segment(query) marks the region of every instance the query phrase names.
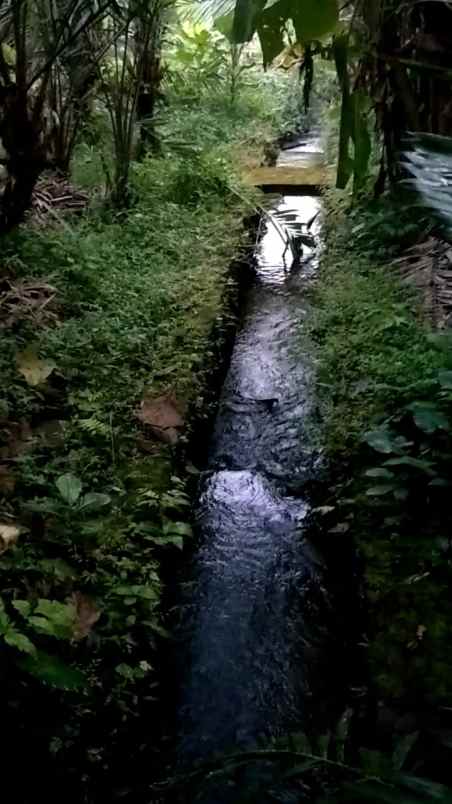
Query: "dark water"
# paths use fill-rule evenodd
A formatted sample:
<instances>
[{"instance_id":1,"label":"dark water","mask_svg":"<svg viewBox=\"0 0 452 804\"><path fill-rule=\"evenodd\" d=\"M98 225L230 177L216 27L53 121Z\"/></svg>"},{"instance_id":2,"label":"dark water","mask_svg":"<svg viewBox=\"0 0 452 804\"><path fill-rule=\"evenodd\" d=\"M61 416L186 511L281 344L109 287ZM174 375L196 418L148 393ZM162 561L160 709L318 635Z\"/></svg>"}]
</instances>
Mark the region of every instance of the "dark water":
<instances>
[{"instance_id":1,"label":"dark water","mask_svg":"<svg viewBox=\"0 0 452 804\"><path fill-rule=\"evenodd\" d=\"M202 543L194 562L194 576L188 590L187 618L188 648L179 718L179 758L185 763L231 749L249 748L292 731L302 731L332 693L329 680L334 662L331 633L335 604L327 588L325 561L308 538L310 510L303 492L305 481L316 474L318 461L306 424L312 405L313 367L302 329L308 306L305 292L318 266L317 248L305 248L300 267L289 271L291 259L275 227L267 223L258 247L256 280L249 295L245 317L236 341L229 372L224 385L208 465L201 484L198 515ZM309 222L320 209L319 198L293 196L277 201L276 209L293 210L298 221ZM321 215L311 228L318 243Z\"/></svg>"}]
</instances>

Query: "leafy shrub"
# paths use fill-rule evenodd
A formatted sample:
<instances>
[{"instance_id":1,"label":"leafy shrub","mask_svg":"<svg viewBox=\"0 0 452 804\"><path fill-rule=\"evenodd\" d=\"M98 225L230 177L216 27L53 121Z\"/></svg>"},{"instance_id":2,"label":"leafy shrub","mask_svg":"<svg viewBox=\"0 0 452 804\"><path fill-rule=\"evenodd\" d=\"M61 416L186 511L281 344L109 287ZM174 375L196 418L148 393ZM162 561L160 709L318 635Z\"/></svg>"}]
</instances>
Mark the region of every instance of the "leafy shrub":
<instances>
[{"instance_id":1,"label":"leafy shrub","mask_svg":"<svg viewBox=\"0 0 452 804\"><path fill-rule=\"evenodd\" d=\"M346 533L354 538L364 562L365 583L370 613L369 656L378 695L412 712L427 706L445 705L452 693L450 674L452 655L446 636L452 627L448 599L450 580L449 535L451 524L448 497L452 465L449 444L452 421L450 335L433 333L424 317L420 300L414 291L401 282L388 260L418 236L420 221L409 220L406 210L386 201L345 213L342 201L327 221L327 245L318 284L312 295L316 306L311 315L311 330L318 361L318 386L326 450L332 471L331 496L323 527L332 534Z\"/></svg>"}]
</instances>

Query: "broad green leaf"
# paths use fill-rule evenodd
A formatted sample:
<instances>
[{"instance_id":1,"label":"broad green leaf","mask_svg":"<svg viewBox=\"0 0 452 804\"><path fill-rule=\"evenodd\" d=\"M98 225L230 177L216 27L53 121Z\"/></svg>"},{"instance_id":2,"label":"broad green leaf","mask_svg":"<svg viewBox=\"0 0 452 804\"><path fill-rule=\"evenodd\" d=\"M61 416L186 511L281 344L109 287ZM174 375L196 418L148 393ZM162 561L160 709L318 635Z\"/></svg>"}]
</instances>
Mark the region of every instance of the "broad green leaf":
<instances>
[{"instance_id":1,"label":"broad green leaf","mask_svg":"<svg viewBox=\"0 0 452 804\"><path fill-rule=\"evenodd\" d=\"M48 636L56 636L55 631L55 626L50 621L43 617L33 615L28 618L28 622L29 626L39 633L44 634Z\"/></svg>"},{"instance_id":2,"label":"broad green leaf","mask_svg":"<svg viewBox=\"0 0 452 804\"><path fill-rule=\"evenodd\" d=\"M56 482L56 485L60 494L64 501L70 505L74 505L79 498L82 490L82 485L80 479L71 473L67 473L67 474L60 476Z\"/></svg>"},{"instance_id":3,"label":"broad green leaf","mask_svg":"<svg viewBox=\"0 0 452 804\"><path fill-rule=\"evenodd\" d=\"M352 126L352 136L354 147L354 158L353 162L354 180L354 192L359 191L366 179L368 174L368 169L372 146L367 121L368 103L368 99L365 93L360 90L355 90L350 97L351 112L353 121Z\"/></svg>"},{"instance_id":4,"label":"broad green leaf","mask_svg":"<svg viewBox=\"0 0 452 804\"><path fill-rule=\"evenodd\" d=\"M82 497L79 506L80 510L98 510L110 504L111 500L111 497L107 495L102 493L90 492Z\"/></svg>"},{"instance_id":5,"label":"broad green leaf","mask_svg":"<svg viewBox=\"0 0 452 804\"><path fill-rule=\"evenodd\" d=\"M41 598L38 601L35 611L37 614L41 614L55 622L62 624L69 623L74 617L74 605L67 603L62 603L58 601Z\"/></svg>"},{"instance_id":6,"label":"broad green leaf","mask_svg":"<svg viewBox=\"0 0 452 804\"><path fill-rule=\"evenodd\" d=\"M184 545L184 538L181 536L168 534L164 536L159 540L155 542L162 545L171 545L176 547L181 550L183 549Z\"/></svg>"},{"instance_id":7,"label":"broad green leaf","mask_svg":"<svg viewBox=\"0 0 452 804\"><path fill-rule=\"evenodd\" d=\"M366 495L370 497L375 497L384 496L395 491L397 488L397 486L393 484L382 484L378 486L372 487L366 490Z\"/></svg>"},{"instance_id":8,"label":"broad green leaf","mask_svg":"<svg viewBox=\"0 0 452 804\"><path fill-rule=\"evenodd\" d=\"M234 15L232 12L216 19L214 23L214 27L224 36L231 42L233 42L233 33Z\"/></svg>"},{"instance_id":9,"label":"broad green leaf","mask_svg":"<svg viewBox=\"0 0 452 804\"><path fill-rule=\"evenodd\" d=\"M382 429L369 432L365 435L365 442L375 450L378 452L388 454L394 452L394 440L392 435L389 431Z\"/></svg>"},{"instance_id":10,"label":"broad green leaf","mask_svg":"<svg viewBox=\"0 0 452 804\"><path fill-rule=\"evenodd\" d=\"M43 651L38 651L36 657L29 656L22 659L18 662L19 666L26 672L55 688L68 691L75 690L85 687L87 683L85 676L81 671L66 664L60 659Z\"/></svg>"},{"instance_id":11,"label":"broad green leaf","mask_svg":"<svg viewBox=\"0 0 452 804\"><path fill-rule=\"evenodd\" d=\"M26 600L18 600L12 600L12 605L25 619L29 616L31 612L31 603Z\"/></svg>"},{"instance_id":12,"label":"broad green leaf","mask_svg":"<svg viewBox=\"0 0 452 804\"><path fill-rule=\"evenodd\" d=\"M430 403L416 402L411 404L408 408L413 415L414 420L418 428L424 432L428 433L432 433L439 429L449 430L450 426L450 422L443 412L435 405Z\"/></svg>"},{"instance_id":13,"label":"broad green leaf","mask_svg":"<svg viewBox=\"0 0 452 804\"><path fill-rule=\"evenodd\" d=\"M4 604L2 599L0 597L0 634L5 634L11 626L11 621L6 613Z\"/></svg>"},{"instance_id":14,"label":"broad green leaf","mask_svg":"<svg viewBox=\"0 0 452 804\"><path fill-rule=\"evenodd\" d=\"M121 585L114 588L112 592L117 595L127 597L137 597L152 600L157 600L160 596L160 589L157 587L153 587L146 585Z\"/></svg>"},{"instance_id":15,"label":"broad green leaf","mask_svg":"<svg viewBox=\"0 0 452 804\"><path fill-rule=\"evenodd\" d=\"M338 0L291 0L291 16L294 26L298 42L307 43L321 39L327 35L333 33L338 22L339 16Z\"/></svg>"},{"instance_id":16,"label":"broad green leaf","mask_svg":"<svg viewBox=\"0 0 452 804\"><path fill-rule=\"evenodd\" d=\"M39 566L46 575L53 575L57 580L64 581L69 579L73 579L77 577L77 571L64 560L59 558L53 559L43 559L39 562Z\"/></svg>"},{"instance_id":17,"label":"broad green leaf","mask_svg":"<svg viewBox=\"0 0 452 804\"><path fill-rule=\"evenodd\" d=\"M70 603L64 604L57 601L44 599L40 599L32 615L28 617L28 622L30 626L39 632L58 639L70 639L72 636L76 617L76 613L74 605Z\"/></svg>"},{"instance_id":18,"label":"broad green leaf","mask_svg":"<svg viewBox=\"0 0 452 804\"><path fill-rule=\"evenodd\" d=\"M285 45L283 33L284 29L285 18L280 11L280 4L277 4L261 14L257 26L257 31L262 51L264 67L269 66L273 61L282 51Z\"/></svg>"},{"instance_id":19,"label":"broad green leaf","mask_svg":"<svg viewBox=\"0 0 452 804\"><path fill-rule=\"evenodd\" d=\"M255 32L259 14L262 12L266 4L266 0L237 0L234 13L234 17L232 33L232 38L235 43L244 43L250 41Z\"/></svg>"},{"instance_id":20,"label":"broad green leaf","mask_svg":"<svg viewBox=\"0 0 452 804\"><path fill-rule=\"evenodd\" d=\"M163 528L163 532L167 535L173 535L175 534L179 536L191 537L193 534L192 528L189 523L183 522L177 522L169 521L164 524Z\"/></svg>"},{"instance_id":21,"label":"broad green leaf","mask_svg":"<svg viewBox=\"0 0 452 804\"><path fill-rule=\"evenodd\" d=\"M366 471L365 473L367 477L378 478L389 480L394 480L394 473L387 469L381 468L374 468Z\"/></svg>"},{"instance_id":22,"label":"broad green leaf","mask_svg":"<svg viewBox=\"0 0 452 804\"><path fill-rule=\"evenodd\" d=\"M402 456L396 458L390 459L385 462L385 466L406 466L414 468L425 472L431 476L435 476L435 471L434 471L430 462L421 459L413 458L409 456Z\"/></svg>"},{"instance_id":23,"label":"broad green leaf","mask_svg":"<svg viewBox=\"0 0 452 804\"><path fill-rule=\"evenodd\" d=\"M12 628L4 637L5 642L11 647L15 648L21 652L33 656L38 655L34 645L28 637Z\"/></svg>"},{"instance_id":24,"label":"broad green leaf","mask_svg":"<svg viewBox=\"0 0 452 804\"><path fill-rule=\"evenodd\" d=\"M117 673L127 680L131 681L135 679L135 673L134 669L129 665L125 663L121 663L115 667L115 672Z\"/></svg>"}]
</instances>

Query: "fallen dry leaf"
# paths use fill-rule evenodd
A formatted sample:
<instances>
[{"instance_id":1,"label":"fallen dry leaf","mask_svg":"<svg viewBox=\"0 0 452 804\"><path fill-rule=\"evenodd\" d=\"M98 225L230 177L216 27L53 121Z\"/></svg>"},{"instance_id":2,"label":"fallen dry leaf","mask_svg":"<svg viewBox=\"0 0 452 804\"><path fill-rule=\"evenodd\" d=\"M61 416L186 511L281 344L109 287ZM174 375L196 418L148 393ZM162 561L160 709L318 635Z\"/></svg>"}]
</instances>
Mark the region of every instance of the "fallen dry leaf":
<instances>
[{"instance_id":1,"label":"fallen dry leaf","mask_svg":"<svg viewBox=\"0 0 452 804\"><path fill-rule=\"evenodd\" d=\"M0 522L0 553L4 552L10 547L17 543L20 531L18 526L10 523L4 522Z\"/></svg>"},{"instance_id":2,"label":"fallen dry leaf","mask_svg":"<svg viewBox=\"0 0 452 804\"><path fill-rule=\"evenodd\" d=\"M71 602L75 605L76 615L74 626L73 639L79 641L89 635L95 623L99 620L101 613L92 599L80 592L74 592L71 597Z\"/></svg>"},{"instance_id":3,"label":"fallen dry leaf","mask_svg":"<svg viewBox=\"0 0 452 804\"><path fill-rule=\"evenodd\" d=\"M173 445L177 443L179 436L179 432L184 425L184 420L183 415L184 405L172 395L168 394L154 398L150 397L145 397L142 401L137 416L142 423L149 426L154 436L165 443Z\"/></svg>"},{"instance_id":4,"label":"fallen dry leaf","mask_svg":"<svg viewBox=\"0 0 452 804\"><path fill-rule=\"evenodd\" d=\"M43 360L37 356L36 352L30 347L22 352L18 353L16 359L18 371L23 375L27 383L32 386L37 386L44 382L55 369L56 365L52 360Z\"/></svg>"},{"instance_id":5,"label":"fallen dry leaf","mask_svg":"<svg viewBox=\"0 0 452 804\"><path fill-rule=\"evenodd\" d=\"M18 280L6 277L0 285L0 328L7 329L12 327L22 320L31 321L34 326L38 328L58 323L58 314L55 302L57 292L56 288L44 281L39 281L31 278Z\"/></svg>"}]
</instances>

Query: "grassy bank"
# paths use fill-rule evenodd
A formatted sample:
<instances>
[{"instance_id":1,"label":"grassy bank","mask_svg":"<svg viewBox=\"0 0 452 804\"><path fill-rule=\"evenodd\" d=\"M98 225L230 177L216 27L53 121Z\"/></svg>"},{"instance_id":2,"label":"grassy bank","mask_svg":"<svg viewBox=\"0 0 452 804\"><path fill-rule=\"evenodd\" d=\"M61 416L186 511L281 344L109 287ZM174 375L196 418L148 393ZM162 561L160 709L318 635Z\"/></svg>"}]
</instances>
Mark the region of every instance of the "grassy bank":
<instances>
[{"instance_id":1,"label":"grassy bank","mask_svg":"<svg viewBox=\"0 0 452 804\"><path fill-rule=\"evenodd\" d=\"M219 336L228 324L229 264L246 242L242 221L249 209L236 167L277 135L276 123L290 85L269 80L260 87L255 79L231 109L218 91L205 95L199 105L182 96L173 96L161 119L162 153L133 166L133 206L123 213L112 213L100 202L109 142L100 133L94 147L91 136L79 144L73 169L74 180L93 191L93 205L82 218L26 224L2 243L0 358L0 436L1 638L2 721L9 736L9 758L20 756L30 772L15 782L21 802L32 801L38 785L50 800L99 801L130 779L142 754L150 776L156 749L152 742L158 715L160 654L168 637L161 605L161 567L168 573L175 556L190 536L191 502L187 494L184 450L193 420L202 413L213 360L212 332Z\"/></svg>"},{"instance_id":2,"label":"grassy bank","mask_svg":"<svg viewBox=\"0 0 452 804\"><path fill-rule=\"evenodd\" d=\"M333 479L323 515L323 526L335 540L352 535L362 560L369 617L367 652L376 699L385 705L380 710L383 731L431 729L443 707L449 706L452 692L450 671L452 656L448 637L452 627L449 596L451 578L450 539L451 514L449 504L452 462L449 445L452 420L450 335L434 333L424 315L422 300L409 284L403 283L391 261L421 234L425 221L415 218L412 211L387 199L352 209L334 195L327 200L326 243L319 279L313 294L311 330L318 362L317 380L322 420L322 436ZM425 769L438 747L441 735L430 732L430 746L423 746L422 762Z\"/></svg>"}]
</instances>

